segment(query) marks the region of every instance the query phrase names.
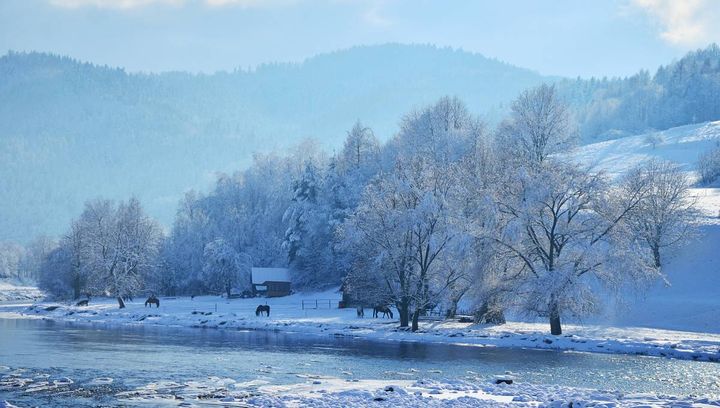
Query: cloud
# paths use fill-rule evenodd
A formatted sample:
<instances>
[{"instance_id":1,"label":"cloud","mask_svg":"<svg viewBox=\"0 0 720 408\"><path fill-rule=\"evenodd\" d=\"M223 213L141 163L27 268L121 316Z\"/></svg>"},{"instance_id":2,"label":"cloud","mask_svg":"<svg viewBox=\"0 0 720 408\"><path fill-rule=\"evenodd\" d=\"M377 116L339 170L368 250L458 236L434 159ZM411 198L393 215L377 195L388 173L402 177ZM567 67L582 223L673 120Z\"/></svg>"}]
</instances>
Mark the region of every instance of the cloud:
<instances>
[{"instance_id":1,"label":"cloud","mask_svg":"<svg viewBox=\"0 0 720 408\"><path fill-rule=\"evenodd\" d=\"M641 10L656 20L661 27L660 37L667 42L677 46L692 47L705 45L710 42L720 41L720 26L716 23L720 17L720 2L716 0L630 0L632 6Z\"/></svg>"},{"instance_id":2,"label":"cloud","mask_svg":"<svg viewBox=\"0 0 720 408\"><path fill-rule=\"evenodd\" d=\"M381 5L377 4L372 4L365 12L362 16L363 20L371 25L385 27L392 25L392 21L382 14Z\"/></svg>"}]
</instances>

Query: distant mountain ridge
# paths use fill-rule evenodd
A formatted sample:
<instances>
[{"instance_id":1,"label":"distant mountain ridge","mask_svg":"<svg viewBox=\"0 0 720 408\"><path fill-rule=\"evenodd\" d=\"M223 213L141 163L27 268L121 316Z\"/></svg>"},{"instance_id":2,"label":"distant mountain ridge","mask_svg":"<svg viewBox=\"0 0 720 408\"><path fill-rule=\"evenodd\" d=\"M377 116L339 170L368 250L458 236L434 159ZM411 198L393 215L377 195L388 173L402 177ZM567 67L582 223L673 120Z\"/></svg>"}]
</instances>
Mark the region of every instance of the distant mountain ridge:
<instances>
[{"instance_id":1,"label":"distant mountain ridge","mask_svg":"<svg viewBox=\"0 0 720 408\"><path fill-rule=\"evenodd\" d=\"M301 63L271 63L249 70L203 74L172 72L157 74L129 73L122 69L81 62L68 57L39 53L10 53L0 58L0 227L0 240L27 241L40 234L60 235L87 200L98 196L121 200L135 194L151 214L169 227L179 199L187 189L206 190L215 179L216 172L232 172L248 165L254 153L286 149L311 136L330 151L340 147L348 129L359 119L381 140L389 139L396 130L402 115L446 95L457 96L491 125L505 117L511 101L523 90L543 82L553 82L570 107L585 143L720 119L720 48L715 43L658 69L654 75L646 70L625 78L573 79L549 77L474 53L425 45L387 45L361 46L312 57Z\"/></svg>"},{"instance_id":2,"label":"distant mountain ridge","mask_svg":"<svg viewBox=\"0 0 720 408\"><path fill-rule=\"evenodd\" d=\"M134 194L166 225L170 225L178 200L186 189L209 187L216 171L230 172L248 164L253 152L289 147L310 135L330 149L339 147L347 131L358 118L373 129L380 140L391 137L402 115L444 95L456 95L465 100L472 111L486 114L486 120L498 120L507 104L522 90L551 78L472 53L433 46L387 44L379 46L363 46L313 57L300 64L265 64L251 71L220 72L212 75L171 72L159 74L128 73L121 69L84 63L65 57L39 53L10 53L0 58L0 176L0 240L26 241L39 234L62 234L70 218L78 214L85 200L99 196L119 199Z\"/></svg>"}]
</instances>

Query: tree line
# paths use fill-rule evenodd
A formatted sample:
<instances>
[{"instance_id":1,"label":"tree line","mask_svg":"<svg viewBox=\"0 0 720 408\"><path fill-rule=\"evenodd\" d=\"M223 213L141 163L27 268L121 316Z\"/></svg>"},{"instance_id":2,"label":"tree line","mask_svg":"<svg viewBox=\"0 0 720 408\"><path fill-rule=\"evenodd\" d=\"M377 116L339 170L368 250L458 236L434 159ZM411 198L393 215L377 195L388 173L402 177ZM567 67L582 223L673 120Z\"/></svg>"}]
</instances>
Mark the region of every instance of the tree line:
<instances>
[{"instance_id":1,"label":"tree line","mask_svg":"<svg viewBox=\"0 0 720 408\"><path fill-rule=\"evenodd\" d=\"M472 304L476 321L502 323L508 310L547 318L553 334L561 334L561 319L598 313L607 294L641 287L661 278L666 251L686 241L693 232L693 201L688 197L689 180L673 163L656 160L641 164L616 182L573 162L568 151L578 140L569 111L555 86L543 85L523 92L513 103L508 118L491 130L457 98L445 97L426 107L409 112L401 120L398 133L381 144L371 129L358 122L347 132L343 148L330 156L309 140L286 154L256 155L249 169L218 178L215 188L207 194L189 192L180 203L172 229L167 234L145 214L135 198L118 204L104 200L90 201L55 249L44 258L40 271L40 286L59 297L78 297L85 293L111 295L123 306L123 297L143 291L172 295L185 294L224 293L249 285L249 266L289 267L295 289L310 290L341 286L364 305L391 304L399 310L400 326L417 331L420 317L430 309L443 307L452 317L462 300Z\"/></svg>"}]
</instances>

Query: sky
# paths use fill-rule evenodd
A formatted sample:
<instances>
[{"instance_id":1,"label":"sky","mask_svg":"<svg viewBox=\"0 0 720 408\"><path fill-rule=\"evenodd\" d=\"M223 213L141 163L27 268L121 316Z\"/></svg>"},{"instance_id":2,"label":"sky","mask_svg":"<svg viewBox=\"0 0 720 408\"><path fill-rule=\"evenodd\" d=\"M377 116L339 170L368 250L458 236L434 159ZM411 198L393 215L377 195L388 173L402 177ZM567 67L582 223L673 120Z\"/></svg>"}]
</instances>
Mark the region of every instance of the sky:
<instances>
[{"instance_id":1,"label":"sky","mask_svg":"<svg viewBox=\"0 0 720 408\"><path fill-rule=\"evenodd\" d=\"M99 64L122 67L130 71L158 72L169 71L211 72L253 67L263 63L301 61L314 55L361 45L381 44L390 42L432 44L475 52L548 75L575 77L631 75L641 69L653 70L690 51L720 40L720 0L519 0L491 1L430 0L0 0L0 54L10 50L51 52Z\"/></svg>"}]
</instances>

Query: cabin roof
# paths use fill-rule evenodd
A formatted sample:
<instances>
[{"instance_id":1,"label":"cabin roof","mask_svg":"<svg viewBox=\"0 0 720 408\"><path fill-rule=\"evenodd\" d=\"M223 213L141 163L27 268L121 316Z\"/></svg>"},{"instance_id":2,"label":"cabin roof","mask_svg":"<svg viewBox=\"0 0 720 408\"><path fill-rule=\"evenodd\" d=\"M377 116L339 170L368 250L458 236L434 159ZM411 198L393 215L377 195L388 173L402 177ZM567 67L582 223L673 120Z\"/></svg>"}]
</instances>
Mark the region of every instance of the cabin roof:
<instances>
[{"instance_id":1,"label":"cabin roof","mask_svg":"<svg viewBox=\"0 0 720 408\"><path fill-rule=\"evenodd\" d=\"M290 282L289 274L287 268L263 268L253 267L251 271L252 273L252 283L257 285L259 284L263 284L266 282Z\"/></svg>"}]
</instances>

